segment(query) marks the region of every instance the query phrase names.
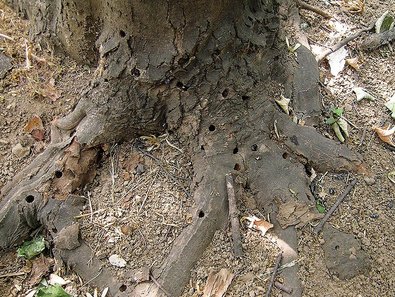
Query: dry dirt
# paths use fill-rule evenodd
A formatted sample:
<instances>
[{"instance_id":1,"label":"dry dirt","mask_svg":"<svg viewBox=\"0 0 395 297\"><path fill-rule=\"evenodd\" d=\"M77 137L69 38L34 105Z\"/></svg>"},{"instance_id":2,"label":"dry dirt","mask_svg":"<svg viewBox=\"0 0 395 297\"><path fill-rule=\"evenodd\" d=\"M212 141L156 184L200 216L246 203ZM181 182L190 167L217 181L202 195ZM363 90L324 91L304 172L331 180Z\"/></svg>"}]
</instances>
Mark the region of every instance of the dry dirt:
<instances>
[{"instance_id":1,"label":"dry dirt","mask_svg":"<svg viewBox=\"0 0 395 297\"><path fill-rule=\"evenodd\" d=\"M348 57L358 57L359 71L347 65L337 77L333 77L326 62L320 64L324 108L327 113L331 107L343 107L349 123L350 135L346 143L351 149L360 153L374 177L368 178L358 176L358 184L330 220L330 224L357 237L371 260L371 270L366 274L342 282L325 267L321 236L314 236L311 224L298 231L300 276L305 287L304 296L395 296L395 186L386 175L395 169L394 150L380 141L371 127L395 124L384 104L395 92L395 55L387 45L368 53L359 51L358 46L366 34L347 45ZM94 183L82 191L88 202L79 222L82 226L82 234L96 255L121 279L132 270L143 267L156 268L169 251L174 240L191 220L190 208L193 204L188 187L193 170L174 134L152 140L158 145L148 153L144 153L149 145L140 150L142 143L109 144L103 148L104 154ZM0 53L12 58L13 67L0 82L0 188L37 155L49 141L49 127L52 120L68 113L76 103L80 92L88 83L95 69L77 65L70 60L51 57L51 50L27 42L34 54L30 70L25 67L25 45L27 38L27 22L19 19L4 5L0 3L0 32L14 39L0 38ZM263 237L256 231L249 229L244 222L241 229L244 253L243 259L235 259L232 253L230 230L217 231L213 241L193 270L190 283L185 289L183 296L200 296L210 271L227 268L236 275L225 296L262 296L267 288L270 270L273 266L278 249L270 231ZM307 10L301 11L302 25L312 46L331 45L374 20L387 10L395 12L395 1L367 1L364 13L351 13L341 9L341 1L316 0L308 2L328 12L335 18L327 20ZM29 288L25 283L29 278L29 263L17 258L15 250L0 256L0 296L25 296ZM329 172L318 176L317 193L329 208L346 186L352 174L333 174ZM46 130L43 142L36 141L24 132L24 126L33 115L41 116ZM83 283L74 274L64 274L64 278L72 281L65 288L75 296L83 296L94 289ZM250 194L245 193L238 199L241 216L255 215L262 218ZM356 101L353 87L363 87L376 97L375 101ZM116 268L109 265L108 257L116 253L128 262L125 268ZM19 143L30 149L30 154L20 159L12 152L13 147ZM324 135L337 141L329 126L323 124L319 127ZM271 296L283 296L275 288Z\"/></svg>"}]
</instances>

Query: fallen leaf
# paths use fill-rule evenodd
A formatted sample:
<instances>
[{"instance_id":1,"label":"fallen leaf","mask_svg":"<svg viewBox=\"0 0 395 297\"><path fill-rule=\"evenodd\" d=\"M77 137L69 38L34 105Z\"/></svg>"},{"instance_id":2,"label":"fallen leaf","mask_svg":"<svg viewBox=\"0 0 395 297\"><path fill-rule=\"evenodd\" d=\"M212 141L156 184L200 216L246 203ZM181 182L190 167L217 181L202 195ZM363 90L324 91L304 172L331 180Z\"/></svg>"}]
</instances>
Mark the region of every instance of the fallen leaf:
<instances>
[{"instance_id":1,"label":"fallen leaf","mask_svg":"<svg viewBox=\"0 0 395 297\"><path fill-rule=\"evenodd\" d=\"M385 106L392 112L391 117L395 119L395 93L390 99L388 102L386 102Z\"/></svg>"},{"instance_id":2,"label":"fallen leaf","mask_svg":"<svg viewBox=\"0 0 395 297\"><path fill-rule=\"evenodd\" d=\"M382 14L380 18L376 21L375 26L375 32L377 33L381 33L390 30L394 27L394 18L390 15L388 10Z\"/></svg>"},{"instance_id":3,"label":"fallen leaf","mask_svg":"<svg viewBox=\"0 0 395 297\"><path fill-rule=\"evenodd\" d=\"M203 297L221 297L226 293L227 289L231 283L234 276L234 274L229 270L225 268L222 268L217 274L213 271L210 272L203 292Z\"/></svg>"},{"instance_id":4,"label":"fallen leaf","mask_svg":"<svg viewBox=\"0 0 395 297\"><path fill-rule=\"evenodd\" d=\"M37 297L72 297L59 285L52 285L47 287L41 288L39 289L36 294Z\"/></svg>"},{"instance_id":5,"label":"fallen leaf","mask_svg":"<svg viewBox=\"0 0 395 297\"><path fill-rule=\"evenodd\" d=\"M289 104L291 100L287 98L282 95L280 95L281 99L279 100L275 99L276 102L284 112L288 115L289 115Z\"/></svg>"},{"instance_id":6,"label":"fallen leaf","mask_svg":"<svg viewBox=\"0 0 395 297\"><path fill-rule=\"evenodd\" d=\"M55 274L50 274L48 283L51 285L58 285L63 286L68 284L72 281L69 280L66 280L59 276Z\"/></svg>"},{"instance_id":7,"label":"fallen leaf","mask_svg":"<svg viewBox=\"0 0 395 297\"><path fill-rule=\"evenodd\" d=\"M363 13L365 9L365 0L343 0L343 2L341 6L341 8L351 13Z\"/></svg>"},{"instance_id":8,"label":"fallen leaf","mask_svg":"<svg viewBox=\"0 0 395 297\"><path fill-rule=\"evenodd\" d=\"M294 200L279 205L279 209L277 219L280 225L284 229L290 226L295 225L296 228L300 228L304 226L311 221L322 218L324 214L317 213L314 206L310 206L304 203L300 203Z\"/></svg>"},{"instance_id":9,"label":"fallen leaf","mask_svg":"<svg viewBox=\"0 0 395 297\"><path fill-rule=\"evenodd\" d=\"M373 128L373 129L377 134L381 140L390 145L394 147L395 147L395 143L392 140L392 135L394 134L395 130L395 125L394 127L390 129L389 126L385 129L377 127Z\"/></svg>"},{"instance_id":10,"label":"fallen leaf","mask_svg":"<svg viewBox=\"0 0 395 297\"><path fill-rule=\"evenodd\" d=\"M31 259L40 254L45 248L45 241L43 237L38 237L30 241L25 241L22 245L17 251L18 257L23 257L27 259Z\"/></svg>"},{"instance_id":11,"label":"fallen leaf","mask_svg":"<svg viewBox=\"0 0 395 297\"><path fill-rule=\"evenodd\" d=\"M260 231L262 236L264 236L268 230L272 228L273 226L274 225L270 223L255 216L251 216L249 217L243 217L251 223L248 226L248 228L253 229Z\"/></svg>"},{"instance_id":12,"label":"fallen leaf","mask_svg":"<svg viewBox=\"0 0 395 297\"><path fill-rule=\"evenodd\" d=\"M359 60L358 57L354 57L356 58L352 58L346 59L346 63L354 69L357 70L359 70L360 67L358 63Z\"/></svg>"},{"instance_id":13,"label":"fallen leaf","mask_svg":"<svg viewBox=\"0 0 395 297\"><path fill-rule=\"evenodd\" d=\"M355 87L353 90L357 97L357 100L358 102L362 100L363 99L372 100L372 101L376 99L363 88L359 87Z\"/></svg>"},{"instance_id":14,"label":"fallen leaf","mask_svg":"<svg viewBox=\"0 0 395 297\"><path fill-rule=\"evenodd\" d=\"M24 132L29 133L31 134L36 141L40 141L44 140L44 137L45 133L43 123L41 119L38 115L34 115L28 122L25 126L24 128Z\"/></svg>"},{"instance_id":15,"label":"fallen leaf","mask_svg":"<svg viewBox=\"0 0 395 297\"><path fill-rule=\"evenodd\" d=\"M31 272L29 276L28 285L30 286L34 286L38 284L41 280L49 271L51 265L53 265L53 261L51 258L47 258L42 255L38 257L32 261L32 267Z\"/></svg>"},{"instance_id":16,"label":"fallen leaf","mask_svg":"<svg viewBox=\"0 0 395 297\"><path fill-rule=\"evenodd\" d=\"M346 48L343 45L343 47L329 55L327 57L330 67L331 75L336 76L344 69L345 63L345 59L348 53Z\"/></svg>"}]
</instances>

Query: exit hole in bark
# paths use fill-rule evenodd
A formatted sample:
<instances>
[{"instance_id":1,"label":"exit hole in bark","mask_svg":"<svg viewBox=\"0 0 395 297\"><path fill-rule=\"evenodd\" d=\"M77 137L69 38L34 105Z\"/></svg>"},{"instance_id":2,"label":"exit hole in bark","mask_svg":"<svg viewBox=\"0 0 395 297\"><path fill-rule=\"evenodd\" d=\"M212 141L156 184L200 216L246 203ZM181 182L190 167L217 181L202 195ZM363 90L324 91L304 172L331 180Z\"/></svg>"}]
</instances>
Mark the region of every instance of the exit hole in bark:
<instances>
[{"instance_id":1,"label":"exit hole in bark","mask_svg":"<svg viewBox=\"0 0 395 297\"><path fill-rule=\"evenodd\" d=\"M27 203L31 203L34 202L35 197L32 195L28 195L25 199Z\"/></svg>"},{"instance_id":2,"label":"exit hole in bark","mask_svg":"<svg viewBox=\"0 0 395 297\"><path fill-rule=\"evenodd\" d=\"M210 125L209 127L209 131L213 132L214 130L215 132L216 127L214 125Z\"/></svg>"}]
</instances>

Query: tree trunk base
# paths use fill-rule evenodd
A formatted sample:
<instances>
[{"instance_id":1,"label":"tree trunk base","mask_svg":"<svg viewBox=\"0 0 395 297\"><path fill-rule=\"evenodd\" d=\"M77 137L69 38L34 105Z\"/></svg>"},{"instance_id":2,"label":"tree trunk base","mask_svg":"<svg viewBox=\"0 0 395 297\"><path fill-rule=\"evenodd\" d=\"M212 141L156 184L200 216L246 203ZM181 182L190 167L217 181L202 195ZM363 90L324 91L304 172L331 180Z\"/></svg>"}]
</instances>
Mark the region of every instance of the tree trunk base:
<instances>
[{"instance_id":1,"label":"tree trunk base","mask_svg":"<svg viewBox=\"0 0 395 297\"><path fill-rule=\"evenodd\" d=\"M228 225L228 208L226 194L225 175L233 171L247 182L242 185L253 193L261 211L271 217L285 264L297 259L297 238L294 226L282 229L276 219L280 204L291 200L314 205L314 198L310 191L306 167L310 166L319 171L342 171L365 172L360 158L345 146L326 139L312 128L297 125L273 103L282 93L293 98L292 104L295 116L310 124L316 124L321 109L318 80L318 67L310 51L302 46L298 52L298 64L292 53L288 53L281 44L278 49L263 52L258 49L235 56L222 56L217 68L210 64L199 64L167 85L148 85L129 76L107 80L99 79L83 94L83 98L71 114L53 122L52 144L35 160L2 189L0 208L0 245L2 249L13 247L28 237L31 231L42 225L47 232L49 240L55 243L54 250L67 266L75 271L86 281L101 288L109 287L111 296L165 296L164 290L171 296L179 296L190 277L190 271L211 241L216 231ZM193 196L196 205L193 221L175 241L169 255L160 268L152 272L157 282L141 284L136 287L119 283L91 254L91 249L80 239L78 225L74 218L81 210L81 201L75 194L95 177L94 165L98 159L99 145L107 142L131 139L137 135L154 133L164 129L165 123L169 129L176 130L189 146L194 169ZM290 296L302 296L302 290L297 274L298 269L296 265L280 272L286 284L294 289ZM196 86L191 88L179 82L189 80L195 75ZM279 91L283 83L285 88Z\"/></svg>"}]
</instances>

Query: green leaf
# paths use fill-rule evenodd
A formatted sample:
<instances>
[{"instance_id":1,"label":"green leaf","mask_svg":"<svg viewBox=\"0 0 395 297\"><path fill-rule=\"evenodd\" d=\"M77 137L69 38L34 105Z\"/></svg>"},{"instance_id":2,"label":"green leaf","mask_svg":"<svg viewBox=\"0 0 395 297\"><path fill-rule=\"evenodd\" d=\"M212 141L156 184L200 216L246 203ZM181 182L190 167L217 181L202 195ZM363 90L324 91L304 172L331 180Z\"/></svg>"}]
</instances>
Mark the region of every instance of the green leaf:
<instances>
[{"instance_id":1,"label":"green leaf","mask_svg":"<svg viewBox=\"0 0 395 297\"><path fill-rule=\"evenodd\" d=\"M331 117L327 119L326 119L325 123L330 125L334 124L337 120L332 117Z\"/></svg>"},{"instance_id":2,"label":"green leaf","mask_svg":"<svg viewBox=\"0 0 395 297\"><path fill-rule=\"evenodd\" d=\"M318 199L317 201L316 199L316 208L319 213L324 213L326 212L326 208L323 203L322 200Z\"/></svg>"},{"instance_id":3,"label":"green leaf","mask_svg":"<svg viewBox=\"0 0 395 297\"><path fill-rule=\"evenodd\" d=\"M394 27L394 19L390 14L389 16L389 11L387 11L376 21L375 25L375 29L376 33L381 33L390 30Z\"/></svg>"},{"instance_id":4,"label":"green leaf","mask_svg":"<svg viewBox=\"0 0 395 297\"><path fill-rule=\"evenodd\" d=\"M331 126L335 133L338 139L342 142L346 141L345 140L345 139L340 129L340 128L336 121L335 123L331 125Z\"/></svg>"},{"instance_id":5,"label":"green leaf","mask_svg":"<svg viewBox=\"0 0 395 297\"><path fill-rule=\"evenodd\" d=\"M60 285L50 285L52 286L44 287L40 288L37 292L35 296L36 297L71 297L71 295L66 292Z\"/></svg>"},{"instance_id":6,"label":"green leaf","mask_svg":"<svg viewBox=\"0 0 395 297\"><path fill-rule=\"evenodd\" d=\"M343 134L347 137L349 137L348 128L348 124L345 120L344 118L339 118L341 119L338 119L337 123L339 126L342 132L342 134Z\"/></svg>"},{"instance_id":7,"label":"green leaf","mask_svg":"<svg viewBox=\"0 0 395 297\"><path fill-rule=\"evenodd\" d=\"M343 110L344 112L343 108L332 108L331 110L332 114L336 117L341 117L343 114Z\"/></svg>"},{"instance_id":8,"label":"green leaf","mask_svg":"<svg viewBox=\"0 0 395 297\"><path fill-rule=\"evenodd\" d=\"M36 256L40 254L45 248L45 241L43 237L38 237L30 241L25 241L19 249L18 247L17 253L18 257L23 257L27 259L31 259Z\"/></svg>"}]
</instances>

